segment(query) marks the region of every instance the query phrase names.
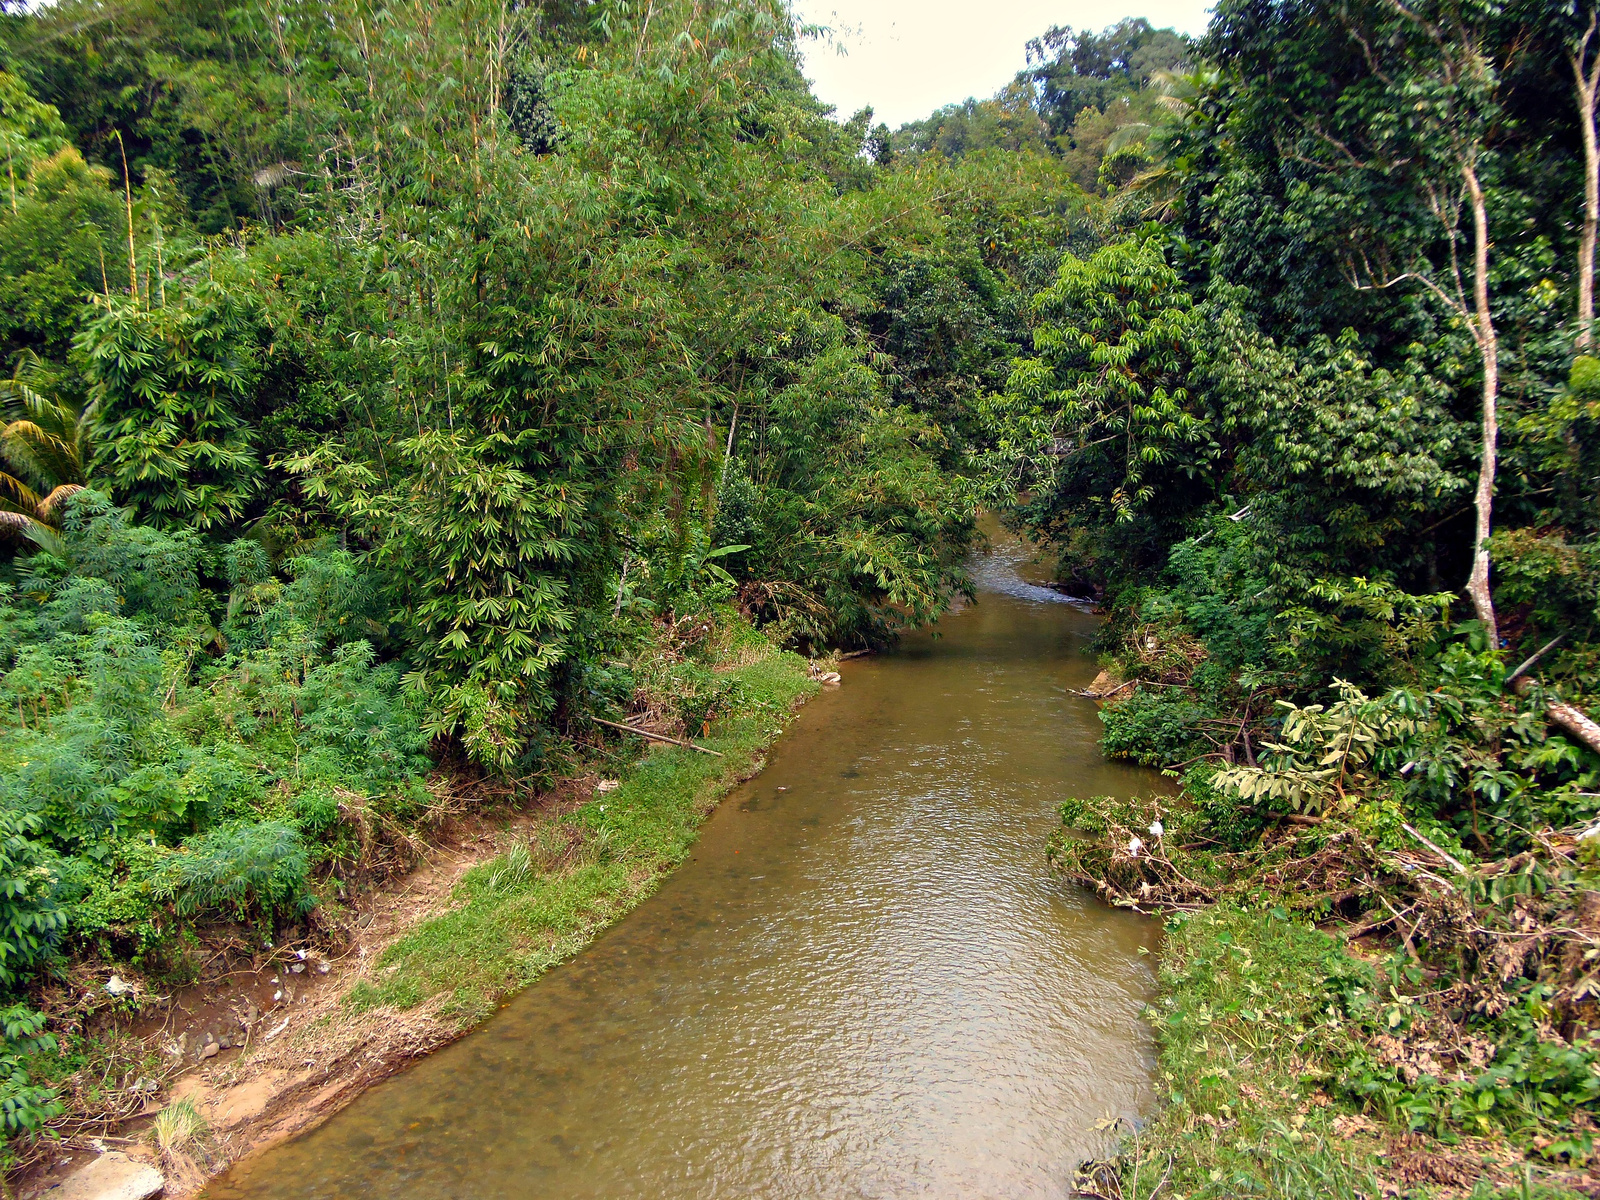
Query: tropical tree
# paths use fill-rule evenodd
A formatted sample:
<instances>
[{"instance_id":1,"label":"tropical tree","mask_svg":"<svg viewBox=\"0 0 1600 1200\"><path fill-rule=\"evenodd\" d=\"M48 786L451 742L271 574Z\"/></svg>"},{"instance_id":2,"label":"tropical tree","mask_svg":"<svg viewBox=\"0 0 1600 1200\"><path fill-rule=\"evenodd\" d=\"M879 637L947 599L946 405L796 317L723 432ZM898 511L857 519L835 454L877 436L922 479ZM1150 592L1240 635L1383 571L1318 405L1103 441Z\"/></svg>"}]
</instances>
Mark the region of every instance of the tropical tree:
<instances>
[{"instance_id":1,"label":"tropical tree","mask_svg":"<svg viewBox=\"0 0 1600 1200\"><path fill-rule=\"evenodd\" d=\"M1190 389L1188 379L1203 322L1177 272L1166 262L1159 238L1147 237L1106 246L1086 260L1067 255L1052 286L1034 298L1034 356L1017 360L1003 393L984 405L995 447L986 461L1006 491L1027 496L1024 508L1031 525L1046 530L1074 522L1117 541L1146 536L1172 499L1161 486L1175 478L1200 473L1208 456L1209 425Z\"/></svg>"},{"instance_id":2,"label":"tropical tree","mask_svg":"<svg viewBox=\"0 0 1600 1200\"><path fill-rule=\"evenodd\" d=\"M7 423L0 431L0 455L12 471L0 473L0 531L27 539L44 548L58 550L62 501L87 485L86 465L92 454L91 434L94 418L94 405L81 409L64 400L46 395L41 389L43 370L38 357L24 350L11 379L0 385L0 403L4 404Z\"/></svg>"},{"instance_id":3,"label":"tropical tree","mask_svg":"<svg viewBox=\"0 0 1600 1200\"><path fill-rule=\"evenodd\" d=\"M1158 71L1150 78L1157 110L1152 120L1129 122L1120 126L1106 142L1107 163L1122 154L1145 164L1125 185L1124 194L1141 206L1141 217L1164 219L1175 215L1186 192L1213 152L1225 105L1226 82L1220 70L1204 64L1184 71Z\"/></svg>"},{"instance_id":4,"label":"tropical tree","mask_svg":"<svg viewBox=\"0 0 1600 1200\"><path fill-rule=\"evenodd\" d=\"M1582 31L1568 39L1567 58L1573 76L1580 130L1584 152L1584 211L1578 251L1577 332L1574 344L1579 353L1588 353L1592 346L1594 315L1594 276L1597 233L1600 229L1600 138L1597 134L1597 108L1600 104L1600 25L1600 9L1590 7ZM1575 16L1583 5L1574 4L1569 6Z\"/></svg>"},{"instance_id":5,"label":"tropical tree","mask_svg":"<svg viewBox=\"0 0 1600 1200\"><path fill-rule=\"evenodd\" d=\"M55 152L67 145L66 130L56 109L37 100L22 80L9 71L0 70L0 152L6 159L6 180L11 210L16 213L19 180L25 180L32 162Z\"/></svg>"}]
</instances>

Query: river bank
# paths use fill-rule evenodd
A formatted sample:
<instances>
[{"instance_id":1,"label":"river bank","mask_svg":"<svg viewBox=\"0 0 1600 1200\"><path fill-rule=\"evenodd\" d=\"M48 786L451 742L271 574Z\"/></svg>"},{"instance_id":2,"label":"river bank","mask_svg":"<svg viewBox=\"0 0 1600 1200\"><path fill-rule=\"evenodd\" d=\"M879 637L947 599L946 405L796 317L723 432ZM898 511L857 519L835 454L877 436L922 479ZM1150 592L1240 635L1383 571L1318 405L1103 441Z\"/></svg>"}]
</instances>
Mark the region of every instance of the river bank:
<instances>
[{"instance_id":1,"label":"river bank","mask_svg":"<svg viewBox=\"0 0 1600 1200\"><path fill-rule=\"evenodd\" d=\"M1518 1129L1474 1105L1436 1105L1427 1094L1443 1081L1480 1078L1495 1056L1494 1043L1454 1044L1415 997L1393 986L1405 971L1382 946L1355 947L1264 899L1255 904L1231 902L1169 921L1163 946L1162 996L1153 1013L1160 1049L1158 1072L1163 1103L1148 1126L1126 1132L1119 1158L1092 1165L1082 1178L1083 1195L1115 1198L1162 1194L1202 1200L1261 1195L1328 1200L1370 1200L1379 1196L1440 1200L1573 1200L1600 1194L1600 1180L1586 1165L1593 1127L1581 1111L1564 1136L1531 1111ZM1537 1067L1519 1079L1507 1072L1497 1081L1507 1090L1541 1080ZM1429 1120L1412 1120L1423 1104L1433 1108Z\"/></svg>"},{"instance_id":2,"label":"river bank","mask_svg":"<svg viewBox=\"0 0 1600 1200\"><path fill-rule=\"evenodd\" d=\"M1179 803L1097 798L1068 802L1051 854L1066 875L1114 904L1165 916L1160 996L1150 1013L1159 1047L1158 1108L1145 1126L1126 1126L1119 1156L1090 1166L1080 1182L1086 1196L1151 1196L1154 1188L1193 1200L1259 1195L1367 1200L1376 1196L1569 1200L1600 1195L1594 1160L1600 1077L1595 1068L1593 961L1600 938L1600 891L1594 890L1593 853L1569 831L1537 830L1537 853L1468 865L1415 833L1379 842L1353 823L1334 819L1276 828L1244 851L1222 851L1195 784Z\"/></svg>"},{"instance_id":3,"label":"river bank","mask_svg":"<svg viewBox=\"0 0 1600 1200\"><path fill-rule=\"evenodd\" d=\"M351 919L351 938L336 954L302 947L179 994L140 1024L143 1060L159 1066L201 1054L198 1064L144 1092L143 1108L90 1145L162 1167L169 1197L189 1195L233 1162L322 1122L372 1085L473 1029L505 998L574 954L650 895L688 853L703 819L731 789L763 768L764 755L798 708L819 690L814 663L776 647L742 622L725 638L712 669L737 701L696 742L716 754L650 741L638 758L567 780L524 807L495 804L457 823L423 853L419 865L361 899ZM19 1181L22 1196L42 1195L84 1164L83 1154L62 1156L52 1169ZM160 1147L150 1132L163 1111L183 1113L184 1134Z\"/></svg>"}]
</instances>

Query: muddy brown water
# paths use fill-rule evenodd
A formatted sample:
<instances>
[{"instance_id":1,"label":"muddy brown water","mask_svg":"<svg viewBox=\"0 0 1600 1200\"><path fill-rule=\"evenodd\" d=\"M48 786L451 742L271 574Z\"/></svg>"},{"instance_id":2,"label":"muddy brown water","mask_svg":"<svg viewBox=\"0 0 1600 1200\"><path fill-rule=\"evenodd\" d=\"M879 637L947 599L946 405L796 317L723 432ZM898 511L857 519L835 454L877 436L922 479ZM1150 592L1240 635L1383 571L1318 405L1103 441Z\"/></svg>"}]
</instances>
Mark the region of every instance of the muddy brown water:
<instances>
[{"instance_id":1,"label":"muddy brown water","mask_svg":"<svg viewBox=\"0 0 1600 1200\"><path fill-rule=\"evenodd\" d=\"M1154 924L1107 908L1050 873L1042 853L1062 797L1151 789L1153 775L1105 762L1095 749L1099 726L1092 703L1073 695L1097 670L1084 649L1096 619L1029 582L1022 549L1004 541L976 562L980 599L885 656L845 663L843 686L812 701L773 750L767 771L732 794L706 824L691 861L592 947L514 999L476 1032L371 1090L320 1128L237 1168L208 1191L213 1200L471 1200L542 1198L1050 1197L1068 1194L1073 1166L1105 1145L1095 1124L1110 1116L1136 1117L1150 1100L1151 1044L1139 1012L1153 990Z\"/></svg>"}]
</instances>

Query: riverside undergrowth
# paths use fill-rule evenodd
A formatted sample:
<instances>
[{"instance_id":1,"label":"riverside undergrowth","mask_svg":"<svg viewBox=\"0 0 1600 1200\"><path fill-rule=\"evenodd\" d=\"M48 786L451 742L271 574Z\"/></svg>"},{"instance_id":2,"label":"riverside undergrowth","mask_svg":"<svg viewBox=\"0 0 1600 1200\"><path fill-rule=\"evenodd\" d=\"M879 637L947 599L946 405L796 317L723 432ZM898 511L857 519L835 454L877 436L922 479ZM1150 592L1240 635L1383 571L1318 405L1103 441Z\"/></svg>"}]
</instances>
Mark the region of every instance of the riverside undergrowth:
<instances>
[{"instance_id":1,"label":"riverside undergrowth","mask_svg":"<svg viewBox=\"0 0 1600 1200\"><path fill-rule=\"evenodd\" d=\"M1369 1198L1378 1196L1569 1197L1592 1195L1593 1178L1573 1167L1572 1102L1547 1095L1542 1115L1525 1106L1507 1123L1477 1096L1513 1093L1520 1082L1534 1101L1553 1073L1535 1066L1538 1005L1525 1005L1501 1024L1517 1064L1488 1079L1482 1070L1498 1048L1484 1036L1475 1047L1479 1061L1463 1073L1440 1069L1439 1042L1425 1036L1428 1008L1408 975L1409 964L1385 955L1362 954L1263 895L1256 901L1230 900L1199 912L1169 917L1162 952L1162 996L1149 1015L1158 1036L1160 1108L1140 1130L1120 1130L1118 1157L1084 1166L1079 1193L1087 1196L1219 1198L1236 1196Z\"/></svg>"},{"instance_id":2,"label":"riverside undergrowth","mask_svg":"<svg viewBox=\"0 0 1600 1200\"><path fill-rule=\"evenodd\" d=\"M1217 796L1214 773L1191 777L1177 800L1073 800L1050 855L1067 874L1113 903L1167 914L1160 1000L1150 1014L1160 1046L1160 1110L1149 1126L1123 1140L1121 1158L1086 1169L1089 1194L1148 1196L1159 1181L1183 1196L1591 1195L1600 1063L1593 990L1600 929L1600 872L1592 844L1569 831L1532 830L1530 850L1499 859L1446 848L1405 820L1388 840L1361 819L1324 817L1289 826L1271 819L1240 840L1230 808L1239 798Z\"/></svg>"},{"instance_id":3,"label":"riverside undergrowth","mask_svg":"<svg viewBox=\"0 0 1600 1200\"><path fill-rule=\"evenodd\" d=\"M356 985L347 1000L356 1009L387 1005L403 1009L439 999L445 1016L465 1027L487 1015L496 1001L576 952L600 931L639 904L688 853L702 820L729 789L761 768L761 754L780 733L794 708L819 689L807 660L778 648L736 617L729 617L710 667L728 686L722 714L708 721L696 744L721 753L720 758L661 743L617 771L617 788L596 794L574 809L540 825L493 860L471 870L454 890L446 909L388 948L379 960L382 983Z\"/></svg>"}]
</instances>

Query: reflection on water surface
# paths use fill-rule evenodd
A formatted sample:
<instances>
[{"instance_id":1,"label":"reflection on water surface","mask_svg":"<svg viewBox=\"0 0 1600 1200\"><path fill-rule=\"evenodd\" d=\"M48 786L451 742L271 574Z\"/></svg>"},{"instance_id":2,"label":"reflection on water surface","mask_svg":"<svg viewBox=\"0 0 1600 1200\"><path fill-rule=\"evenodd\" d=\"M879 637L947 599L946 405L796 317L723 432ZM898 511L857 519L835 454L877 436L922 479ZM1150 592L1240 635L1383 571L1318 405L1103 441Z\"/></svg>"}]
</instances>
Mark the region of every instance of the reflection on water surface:
<instances>
[{"instance_id":1,"label":"reflection on water surface","mask_svg":"<svg viewBox=\"0 0 1600 1200\"><path fill-rule=\"evenodd\" d=\"M978 564L980 599L888 656L845 663L843 687L812 702L774 751L768 771L736 792L708 822L693 857L654 897L580 956L522 994L474 1034L373 1090L321 1128L238 1169L210 1189L215 1200L479 1200L540 1197L1026 1197L1066 1195L1074 1163L1100 1148L1097 1118L1138 1112L1149 1098L1150 1046L1137 1014L1152 989L1153 925L1105 908L1050 874L1042 853L1061 797L1150 788L1151 776L1101 761L1093 704L1068 693L1094 676L1094 659L1081 653L1095 620L1057 594L1019 579L1020 550L1004 541Z\"/></svg>"}]
</instances>

